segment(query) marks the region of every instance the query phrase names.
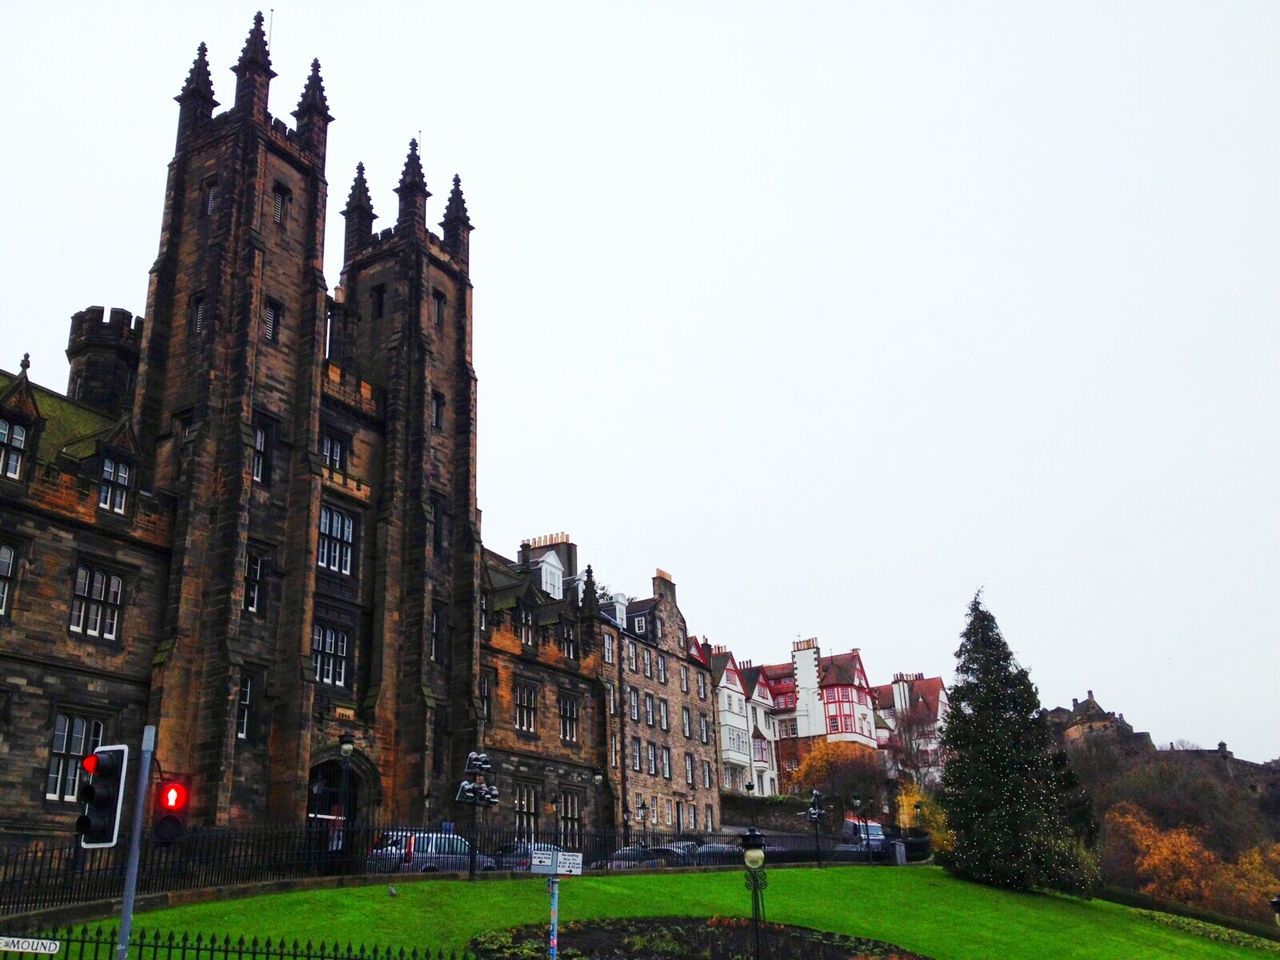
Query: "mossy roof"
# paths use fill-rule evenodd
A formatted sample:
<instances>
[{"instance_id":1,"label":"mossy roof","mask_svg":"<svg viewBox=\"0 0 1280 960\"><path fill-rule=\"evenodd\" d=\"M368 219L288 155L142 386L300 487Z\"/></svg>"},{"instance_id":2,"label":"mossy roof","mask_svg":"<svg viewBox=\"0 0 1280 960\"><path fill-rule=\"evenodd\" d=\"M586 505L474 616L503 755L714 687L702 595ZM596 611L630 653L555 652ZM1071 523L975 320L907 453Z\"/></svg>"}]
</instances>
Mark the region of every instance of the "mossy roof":
<instances>
[{"instance_id":1,"label":"mossy roof","mask_svg":"<svg viewBox=\"0 0 1280 960\"><path fill-rule=\"evenodd\" d=\"M111 432L116 422L106 415L28 380L27 383L44 424L40 431L34 453L37 460L50 461L61 451L76 459L92 456L96 451L96 438ZM0 369L0 396L6 394L19 376Z\"/></svg>"}]
</instances>

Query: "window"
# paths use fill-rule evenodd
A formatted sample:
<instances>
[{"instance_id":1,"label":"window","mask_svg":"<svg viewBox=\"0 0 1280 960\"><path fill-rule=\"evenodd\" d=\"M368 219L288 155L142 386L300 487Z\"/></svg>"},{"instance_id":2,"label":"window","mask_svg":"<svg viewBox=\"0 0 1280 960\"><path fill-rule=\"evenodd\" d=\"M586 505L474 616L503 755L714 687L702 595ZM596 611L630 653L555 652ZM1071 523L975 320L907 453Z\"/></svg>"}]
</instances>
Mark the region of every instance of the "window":
<instances>
[{"instance_id":1,"label":"window","mask_svg":"<svg viewBox=\"0 0 1280 960\"><path fill-rule=\"evenodd\" d=\"M651 727L654 725L654 699L652 694L646 693L644 698L645 704L645 720L647 725Z\"/></svg>"},{"instance_id":2,"label":"window","mask_svg":"<svg viewBox=\"0 0 1280 960\"><path fill-rule=\"evenodd\" d=\"M102 463L102 477L99 490L99 507L121 515L126 512L128 500L128 491L130 483L130 467L128 463L104 456Z\"/></svg>"},{"instance_id":3,"label":"window","mask_svg":"<svg viewBox=\"0 0 1280 960\"><path fill-rule=\"evenodd\" d=\"M80 760L100 746L103 738L103 725L101 721L58 713L55 718L47 776L45 798L52 800L75 801L79 784Z\"/></svg>"},{"instance_id":4,"label":"window","mask_svg":"<svg viewBox=\"0 0 1280 960\"><path fill-rule=\"evenodd\" d=\"M286 223L291 197L290 190L277 183L272 190L272 222L282 226Z\"/></svg>"},{"instance_id":5,"label":"window","mask_svg":"<svg viewBox=\"0 0 1280 960\"><path fill-rule=\"evenodd\" d=\"M350 575L352 571L352 558L354 539L353 519L350 515L335 508L322 505L320 515L319 541L317 551L317 566L345 575Z\"/></svg>"},{"instance_id":6,"label":"window","mask_svg":"<svg viewBox=\"0 0 1280 960\"><path fill-rule=\"evenodd\" d=\"M122 604L123 584L122 577L81 564L77 569L72 603L70 631L110 640L116 639Z\"/></svg>"},{"instance_id":7,"label":"window","mask_svg":"<svg viewBox=\"0 0 1280 960\"><path fill-rule=\"evenodd\" d=\"M635 618L635 632L639 634L644 633L646 628L645 617L643 616L639 616Z\"/></svg>"},{"instance_id":8,"label":"window","mask_svg":"<svg viewBox=\"0 0 1280 960\"><path fill-rule=\"evenodd\" d=\"M669 747L663 746L661 750L662 762L662 773L663 777L669 780L672 776L671 756Z\"/></svg>"},{"instance_id":9,"label":"window","mask_svg":"<svg viewBox=\"0 0 1280 960\"><path fill-rule=\"evenodd\" d=\"M628 668L634 673L637 669L637 644L633 641L628 641Z\"/></svg>"},{"instance_id":10,"label":"window","mask_svg":"<svg viewBox=\"0 0 1280 960\"><path fill-rule=\"evenodd\" d=\"M487 594L481 592L479 599L479 629L482 631L486 630L488 625L487 623L488 605Z\"/></svg>"},{"instance_id":11,"label":"window","mask_svg":"<svg viewBox=\"0 0 1280 960\"><path fill-rule=\"evenodd\" d=\"M577 699L571 696L561 694L557 699L560 722L560 734L561 740L570 743L576 743L578 739L579 708Z\"/></svg>"},{"instance_id":12,"label":"window","mask_svg":"<svg viewBox=\"0 0 1280 960\"><path fill-rule=\"evenodd\" d=\"M433 292L434 320L437 328L443 328L445 322L446 312L446 298L442 291L437 290Z\"/></svg>"},{"instance_id":13,"label":"window","mask_svg":"<svg viewBox=\"0 0 1280 960\"><path fill-rule=\"evenodd\" d=\"M615 645L615 639L612 634L606 633L603 634L603 659L606 664L612 664L614 661Z\"/></svg>"},{"instance_id":14,"label":"window","mask_svg":"<svg viewBox=\"0 0 1280 960\"><path fill-rule=\"evenodd\" d=\"M647 770L650 775L657 775L657 752L656 745L651 742L646 743L647 766Z\"/></svg>"},{"instance_id":15,"label":"window","mask_svg":"<svg viewBox=\"0 0 1280 960\"><path fill-rule=\"evenodd\" d=\"M697 809L696 804L692 802L688 804L690 830L697 833L698 827Z\"/></svg>"},{"instance_id":16,"label":"window","mask_svg":"<svg viewBox=\"0 0 1280 960\"><path fill-rule=\"evenodd\" d=\"M705 829L709 832L714 830L713 821L713 805L709 803L705 805Z\"/></svg>"},{"instance_id":17,"label":"window","mask_svg":"<svg viewBox=\"0 0 1280 960\"><path fill-rule=\"evenodd\" d=\"M671 826L673 823L673 799L666 799L664 802L664 821L666 826Z\"/></svg>"},{"instance_id":18,"label":"window","mask_svg":"<svg viewBox=\"0 0 1280 960\"><path fill-rule=\"evenodd\" d=\"M689 785L695 785L695 769L694 758L692 754L686 752L685 757L685 771L686 783Z\"/></svg>"},{"instance_id":19,"label":"window","mask_svg":"<svg viewBox=\"0 0 1280 960\"><path fill-rule=\"evenodd\" d=\"M536 709L537 689L533 684L517 683L515 687L515 726L518 731L530 733L536 732Z\"/></svg>"},{"instance_id":20,"label":"window","mask_svg":"<svg viewBox=\"0 0 1280 960\"><path fill-rule=\"evenodd\" d=\"M633 687L629 689L629 696L630 718L633 720L639 720L639 707L638 709L639 697L637 689Z\"/></svg>"},{"instance_id":21,"label":"window","mask_svg":"<svg viewBox=\"0 0 1280 960\"><path fill-rule=\"evenodd\" d=\"M699 737L701 743L706 744L709 742L709 725L707 716L704 714L700 714Z\"/></svg>"},{"instance_id":22,"label":"window","mask_svg":"<svg viewBox=\"0 0 1280 960\"><path fill-rule=\"evenodd\" d=\"M698 671L697 678L698 695L700 699L706 699L707 691L706 675Z\"/></svg>"},{"instance_id":23,"label":"window","mask_svg":"<svg viewBox=\"0 0 1280 960\"><path fill-rule=\"evenodd\" d=\"M631 741L631 749L632 769L637 772L641 771L642 767L641 762L641 741L637 738L633 737Z\"/></svg>"},{"instance_id":24,"label":"window","mask_svg":"<svg viewBox=\"0 0 1280 960\"><path fill-rule=\"evenodd\" d=\"M684 665L680 665L680 688L682 692L687 693L689 692L689 676L688 667Z\"/></svg>"},{"instance_id":25,"label":"window","mask_svg":"<svg viewBox=\"0 0 1280 960\"><path fill-rule=\"evenodd\" d=\"M836 733L840 732L840 726L839 717L833 716L828 718L829 733Z\"/></svg>"},{"instance_id":26,"label":"window","mask_svg":"<svg viewBox=\"0 0 1280 960\"><path fill-rule=\"evenodd\" d=\"M263 558L262 554L250 548L246 555L244 582L245 591L244 598L244 609L250 612L258 612L263 598L261 594L263 563Z\"/></svg>"},{"instance_id":27,"label":"window","mask_svg":"<svg viewBox=\"0 0 1280 960\"><path fill-rule=\"evenodd\" d=\"M444 395L438 392L433 392L431 399L430 417L432 429L442 429L444 425L444 421L445 399Z\"/></svg>"},{"instance_id":28,"label":"window","mask_svg":"<svg viewBox=\"0 0 1280 960\"><path fill-rule=\"evenodd\" d=\"M313 625L312 659L315 682L343 688L346 684L348 653L348 637L345 631L318 622Z\"/></svg>"},{"instance_id":29,"label":"window","mask_svg":"<svg viewBox=\"0 0 1280 960\"><path fill-rule=\"evenodd\" d=\"M0 617L8 614L14 574L16 556L14 548L6 544L0 544Z\"/></svg>"},{"instance_id":30,"label":"window","mask_svg":"<svg viewBox=\"0 0 1280 960\"><path fill-rule=\"evenodd\" d=\"M267 300L265 307L263 329L263 336L266 341L273 342L277 340L283 313L282 308L276 301Z\"/></svg>"},{"instance_id":31,"label":"window","mask_svg":"<svg viewBox=\"0 0 1280 960\"><path fill-rule=\"evenodd\" d=\"M252 678L247 674L241 674L237 711L237 739L247 739L250 725L252 698Z\"/></svg>"},{"instance_id":32,"label":"window","mask_svg":"<svg viewBox=\"0 0 1280 960\"><path fill-rule=\"evenodd\" d=\"M189 302L188 315L189 330L198 335L204 333L206 316L206 299L204 294L197 294L192 296Z\"/></svg>"},{"instance_id":33,"label":"window","mask_svg":"<svg viewBox=\"0 0 1280 960\"><path fill-rule=\"evenodd\" d=\"M616 692L614 684L606 681L605 685L606 691L607 711L610 716L617 715Z\"/></svg>"},{"instance_id":34,"label":"window","mask_svg":"<svg viewBox=\"0 0 1280 960\"><path fill-rule=\"evenodd\" d=\"M664 699L658 700L659 714L659 723L661 728L665 731L669 730L669 723L668 702Z\"/></svg>"},{"instance_id":35,"label":"window","mask_svg":"<svg viewBox=\"0 0 1280 960\"><path fill-rule=\"evenodd\" d=\"M642 653L643 659L643 672L646 677L652 677L652 662L651 651L647 648L645 648Z\"/></svg>"},{"instance_id":36,"label":"window","mask_svg":"<svg viewBox=\"0 0 1280 960\"><path fill-rule=\"evenodd\" d=\"M492 689L495 684L495 674L488 671L481 671L479 687L481 718L487 723L492 721Z\"/></svg>"},{"instance_id":37,"label":"window","mask_svg":"<svg viewBox=\"0 0 1280 960\"><path fill-rule=\"evenodd\" d=\"M270 480L270 468L268 434L267 425L256 422L253 426L252 481L267 484Z\"/></svg>"},{"instance_id":38,"label":"window","mask_svg":"<svg viewBox=\"0 0 1280 960\"><path fill-rule=\"evenodd\" d=\"M386 289L386 284L378 284L373 287L371 291L372 297L372 311L374 319L379 319L383 317L385 313Z\"/></svg>"},{"instance_id":39,"label":"window","mask_svg":"<svg viewBox=\"0 0 1280 960\"><path fill-rule=\"evenodd\" d=\"M215 208L217 196L217 180L210 180L205 183L203 189L203 198L201 207L203 216L208 216L212 214Z\"/></svg>"},{"instance_id":40,"label":"window","mask_svg":"<svg viewBox=\"0 0 1280 960\"><path fill-rule=\"evenodd\" d=\"M322 458L325 466L339 472L346 472L348 443L346 437L332 433L325 433L322 437L321 445Z\"/></svg>"},{"instance_id":41,"label":"window","mask_svg":"<svg viewBox=\"0 0 1280 960\"><path fill-rule=\"evenodd\" d=\"M512 807L514 811L515 830L518 839L532 840L536 834L538 806L538 793L536 785L516 781L512 788Z\"/></svg>"},{"instance_id":42,"label":"window","mask_svg":"<svg viewBox=\"0 0 1280 960\"><path fill-rule=\"evenodd\" d=\"M441 606L434 606L431 612L429 624L430 656L433 661L440 664L446 663L446 612Z\"/></svg>"},{"instance_id":43,"label":"window","mask_svg":"<svg viewBox=\"0 0 1280 960\"><path fill-rule=\"evenodd\" d=\"M663 635L663 621L661 617L655 617L655 634L658 639L661 639Z\"/></svg>"},{"instance_id":44,"label":"window","mask_svg":"<svg viewBox=\"0 0 1280 960\"><path fill-rule=\"evenodd\" d=\"M432 553L437 556L442 553L444 542L444 530L445 522L444 501L442 496L433 493L429 497L429 504L431 509L432 529Z\"/></svg>"},{"instance_id":45,"label":"window","mask_svg":"<svg viewBox=\"0 0 1280 960\"><path fill-rule=\"evenodd\" d=\"M561 626L560 632L559 645L560 651L566 659L574 660L578 660L578 648L576 635L572 624L566 623Z\"/></svg>"},{"instance_id":46,"label":"window","mask_svg":"<svg viewBox=\"0 0 1280 960\"><path fill-rule=\"evenodd\" d=\"M619 740L617 734L611 734L610 739L610 766L615 769L619 767Z\"/></svg>"},{"instance_id":47,"label":"window","mask_svg":"<svg viewBox=\"0 0 1280 960\"><path fill-rule=\"evenodd\" d=\"M535 636L532 612L523 608L519 608L517 616L517 632L523 647L533 647L535 640Z\"/></svg>"},{"instance_id":48,"label":"window","mask_svg":"<svg viewBox=\"0 0 1280 960\"><path fill-rule=\"evenodd\" d=\"M709 788L713 786L713 776L712 765L710 761L704 759L703 764L703 785L705 788Z\"/></svg>"},{"instance_id":49,"label":"window","mask_svg":"<svg viewBox=\"0 0 1280 960\"><path fill-rule=\"evenodd\" d=\"M558 805L559 819L559 844L567 849L581 848L581 797L577 792L565 790L561 792Z\"/></svg>"},{"instance_id":50,"label":"window","mask_svg":"<svg viewBox=\"0 0 1280 960\"><path fill-rule=\"evenodd\" d=\"M682 710L682 732L686 738L691 738L692 734L691 721L691 712L689 707L683 705Z\"/></svg>"},{"instance_id":51,"label":"window","mask_svg":"<svg viewBox=\"0 0 1280 960\"><path fill-rule=\"evenodd\" d=\"M660 653L657 656L658 678L661 683L666 684L668 679L666 658L664 654Z\"/></svg>"},{"instance_id":52,"label":"window","mask_svg":"<svg viewBox=\"0 0 1280 960\"><path fill-rule=\"evenodd\" d=\"M23 460L27 446L27 431L25 427L0 418L0 475L12 479L20 479Z\"/></svg>"},{"instance_id":53,"label":"window","mask_svg":"<svg viewBox=\"0 0 1280 960\"><path fill-rule=\"evenodd\" d=\"M752 740L753 752L753 758L756 762L763 763L768 763L768 743L765 739L756 738Z\"/></svg>"}]
</instances>

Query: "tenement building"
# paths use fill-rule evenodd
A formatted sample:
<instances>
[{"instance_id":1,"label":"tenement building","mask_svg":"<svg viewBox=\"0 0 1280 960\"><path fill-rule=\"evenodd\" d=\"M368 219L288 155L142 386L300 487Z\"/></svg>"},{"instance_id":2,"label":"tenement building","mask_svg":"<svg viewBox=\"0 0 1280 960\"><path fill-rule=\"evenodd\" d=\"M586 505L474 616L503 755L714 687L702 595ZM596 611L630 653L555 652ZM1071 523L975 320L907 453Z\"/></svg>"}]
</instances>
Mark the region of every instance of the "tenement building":
<instances>
[{"instance_id":1,"label":"tenement building","mask_svg":"<svg viewBox=\"0 0 1280 960\"><path fill-rule=\"evenodd\" d=\"M79 758L98 743L138 743L143 724L156 723L162 768L190 779L193 823L220 825L290 820L347 806L359 816L419 822L447 797L481 731L477 674L484 558L476 499L476 381L471 354L470 219L455 177L438 234L428 227L428 188L414 141L403 164L391 225L377 233L363 166L358 169L345 208L344 262L336 294L328 295L322 261L327 195L325 157L330 115L317 61L303 84L292 127L268 112L271 61L259 14L235 66L234 99L220 113L203 44L178 98L176 149L169 166L157 257L150 271L144 318L92 307L73 316L67 352L72 367L66 395L39 384L39 362L0 375L0 652L5 754L0 830L10 834L70 834ZM347 796L338 796L340 741L352 738ZM585 686L566 681L563 689L584 701L580 724L593 716Z\"/></svg>"}]
</instances>

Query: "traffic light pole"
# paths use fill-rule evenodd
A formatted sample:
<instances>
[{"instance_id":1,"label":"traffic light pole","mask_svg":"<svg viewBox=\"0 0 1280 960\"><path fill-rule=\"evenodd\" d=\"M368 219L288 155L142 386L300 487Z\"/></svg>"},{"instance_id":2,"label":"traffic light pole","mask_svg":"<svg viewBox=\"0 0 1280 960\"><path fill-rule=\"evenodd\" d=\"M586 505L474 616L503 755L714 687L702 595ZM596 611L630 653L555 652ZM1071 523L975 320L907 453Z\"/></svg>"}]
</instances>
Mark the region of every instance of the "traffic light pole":
<instances>
[{"instance_id":1,"label":"traffic light pole","mask_svg":"<svg viewBox=\"0 0 1280 960\"><path fill-rule=\"evenodd\" d=\"M140 855L141 837L148 791L150 767L156 739L156 727L148 724L144 729L140 756L133 815L122 901L117 960L128 960L129 945Z\"/></svg>"}]
</instances>

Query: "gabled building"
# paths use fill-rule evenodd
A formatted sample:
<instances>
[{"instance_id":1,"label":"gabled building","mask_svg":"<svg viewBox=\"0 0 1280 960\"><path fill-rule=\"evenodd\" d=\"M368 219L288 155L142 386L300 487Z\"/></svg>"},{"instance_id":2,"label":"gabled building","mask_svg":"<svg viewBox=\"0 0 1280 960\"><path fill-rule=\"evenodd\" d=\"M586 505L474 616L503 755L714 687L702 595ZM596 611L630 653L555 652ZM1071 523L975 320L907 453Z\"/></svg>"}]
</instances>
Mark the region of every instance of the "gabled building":
<instances>
[{"instance_id":1,"label":"gabled building","mask_svg":"<svg viewBox=\"0 0 1280 960\"><path fill-rule=\"evenodd\" d=\"M769 682L762 668L754 666L749 660L738 663L738 674L744 689L751 731L752 770L758 796L768 796L778 794L781 783L777 761L777 725L775 719L775 702Z\"/></svg>"},{"instance_id":2,"label":"gabled building","mask_svg":"<svg viewBox=\"0 0 1280 960\"><path fill-rule=\"evenodd\" d=\"M752 763L751 730L746 694L733 655L726 647L702 642L701 647L703 655L711 664L713 682L715 687L719 737L719 757L722 773L722 788L742 793L749 782L755 790L755 781Z\"/></svg>"},{"instance_id":3,"label":"gabled building","mask_svg":"<svg viewBox=\"0 0 1280 960\"><path fill-rule=\"evenodd\" d=\"M877 746L872 696L859 650L822 657L817 638L792 642L791 662L764 666L763 671L775 698L778 729L777 754L784 780L793 773L819 740L849 742L873 751Z\"/></svg>"},{"instance_id":4,"label":"gabled building","mask_svg":"<svg viewBox=\"0 0 1280 960\"><path fill-rule=\"evenodd\" d=\"M891 683L874 688L873 693L877 711L876 722L879 747L884 751L890 775L908 778L922 785L934 785L940 782L944 764L940 738L948 707L946 686L940 677L927 678L921 673L909 674L897 673Z\"/></svg>"}]
</instances>

